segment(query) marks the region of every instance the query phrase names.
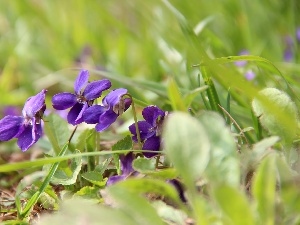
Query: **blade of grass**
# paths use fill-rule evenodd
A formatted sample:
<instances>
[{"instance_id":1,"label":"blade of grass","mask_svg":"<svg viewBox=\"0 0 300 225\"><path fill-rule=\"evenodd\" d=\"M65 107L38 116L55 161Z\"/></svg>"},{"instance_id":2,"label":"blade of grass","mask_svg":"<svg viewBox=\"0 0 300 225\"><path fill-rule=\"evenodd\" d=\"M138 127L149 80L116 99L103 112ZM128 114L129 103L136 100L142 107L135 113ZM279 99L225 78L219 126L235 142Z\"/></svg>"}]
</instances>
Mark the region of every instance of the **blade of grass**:
<instances>
[{"instance_id":1,"label":"blade of grass","mask_svg":"<svg viewBox=\"0 0 300 225\"><path fill-rule=\"evenodd\" d=\"M80 153L54 157L48 158L37 159L34 161L26 161L8 164L2 165L0 167L0 172L9 172L34 167L40 167L45 165L48 164L65 161L69 159L71 159L79 157L100 156L107 155L120 154L124 154L130 152L134 152L138 153L143 152L148 152L152 153L156 152L156 153L160 154L164 153L162 151L142 150L113 150L115 151L110 151L92 152Z\"/></svg>"},{"instance_id":2,"label":"blade of grass","mask_svg":"<svg viewBox=\"0 0 300 225\"><path fill-rule=\"evenodd\" d=\"M55 162L51 167L48 174L47 175L39 189L29 200L20 214L21 219L26 218L29 214L34 205L36 204L41 195L49 184L51 179L55 173L59 165L59 162ZM68 141L62 148L58 155L59 157L64 155L68 148L71 140L75 132L76 132L77 126L76 126L70 137Z\"/></svg>"}]
</instances>

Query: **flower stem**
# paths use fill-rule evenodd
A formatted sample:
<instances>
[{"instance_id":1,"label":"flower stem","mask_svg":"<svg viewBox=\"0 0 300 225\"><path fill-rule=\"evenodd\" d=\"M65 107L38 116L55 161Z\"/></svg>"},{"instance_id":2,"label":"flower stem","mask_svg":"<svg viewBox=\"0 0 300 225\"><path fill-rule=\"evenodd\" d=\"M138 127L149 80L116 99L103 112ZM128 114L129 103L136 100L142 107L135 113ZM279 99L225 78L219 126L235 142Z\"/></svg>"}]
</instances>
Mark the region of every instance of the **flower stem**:
<instances>
[{"instance_id":1,"label":"flower stem","mask_svg":"<svg viewBox=\"0 0 300 225\"><path fill-rule=\"evenodd\" d=\"M137 135L137 138L140 151L142 148L142 144L141 140L140 133L138 126L137 117L135 107L134 101L131 95L127 93L128 94L126 94L122 96L127 96L131 99L132 111L135 123L135 127Z\"/></svg>"}]
</instances>

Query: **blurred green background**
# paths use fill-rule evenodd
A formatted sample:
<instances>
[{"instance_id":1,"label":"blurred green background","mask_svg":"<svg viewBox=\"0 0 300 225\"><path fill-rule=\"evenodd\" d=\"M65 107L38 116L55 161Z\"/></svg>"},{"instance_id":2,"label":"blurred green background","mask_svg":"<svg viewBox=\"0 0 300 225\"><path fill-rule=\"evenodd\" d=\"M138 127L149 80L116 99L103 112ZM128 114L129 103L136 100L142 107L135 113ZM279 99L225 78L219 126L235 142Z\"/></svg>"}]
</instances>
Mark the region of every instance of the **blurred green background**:
<instances>
[{"instance_id":1,"label":"blurred green background","mask_svg":"<svg viewBox=\"0 0 300 225\"><path fill-rule=\"evenodd\" d=\"M44 1L33 0L23 1L10 1L0 0L0 106L13 105L22 106L27 98L45 88L49 90L48 97L62 90L71 91L74 79L78 72L74 69L84 68L109 71L112 76L116 74L135 79L157 82L163 84L169 76L174 76L180 87L190 89L196 86L197 79L190 66L199 62L195 56L188 50L186 40L175 17L162 1L114 0L95 0L85 1L81 0L67 1L52 0ZM293 56L289 63L279 63L280 68L287 68L286 73L294 73L290 76L296 76L295 72L300 71L296 63L299 59L297 52L299 45L295 35L297 26L300 26L300 0L213 0L209 1L203 0L171 0L170 2L184 15L189 23L194 29L205 50L211 58L233 55L238 55L240 51L246 49L250 54L264 57L273 62L284 62L284 52L289 49ZM134 89L135 83L131 82L124 84L121 79L116 78L113 87L125 86L133 89L133 93L141 98L147 93L140 89ZM148 93L144 98L149 100L153 104L158 103L161 99ZM290 45L286 43L287 36L293 41ZM258 77L256 82L267 83Z\"/></svg>"}]
</instances>

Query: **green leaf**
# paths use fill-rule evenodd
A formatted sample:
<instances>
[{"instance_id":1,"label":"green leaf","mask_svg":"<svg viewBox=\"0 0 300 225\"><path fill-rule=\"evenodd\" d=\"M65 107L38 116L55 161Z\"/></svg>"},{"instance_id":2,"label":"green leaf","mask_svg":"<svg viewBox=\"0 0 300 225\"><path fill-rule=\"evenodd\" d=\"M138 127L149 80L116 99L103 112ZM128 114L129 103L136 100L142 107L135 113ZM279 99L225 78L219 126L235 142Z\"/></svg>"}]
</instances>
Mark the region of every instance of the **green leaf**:
<instances>
[{"instance_id":1,"label":"green leaf","mask_svg":"<svg viewBox=\"0 0 300 225\"><path fill-rule=\"evenodd\" d=\"M178 172L173 168L168 168L159 170L151 171L144 171L145 174L147 174L147 176L156 178L165 179L173 179L177 177L178 177Z\"/></svg>"},{"instance_id":2,"label":"green leaf","mask_svg":"<svg viewBox=\"0 0 300 225\"><path fill-rule=\"evenodd\" d=\"M99 202L100 199L99 192L100 189L97 187L85 186L82 188L73 195L75 196L79 196L85 199L89 199L95 202Z\"/></svg>"},{"instance_id":3,"label":"green leaf","mask_svg":"<svg viewBox=\"0 0 300 225\"><path fill-rule=\"evenodd\" d=\"M144 194L149 193L156 194L162 196L167 197L180 206L182 205L180 200L179 195L175 187L165 181L160 180L156 179L142 178L144 179L128 179L118 183L114 186L117 186L121 188L119 189L125 189L133 193L140 194Z\"/></svg>"},{"instance_id":4,"label":"green leaf","mask_svg":"<svg viewBox=\"0 0 300 225\"><path fill-rule=\"evenodd\" d=\"M45 225L62 224L62 220L64 224L77 224L100 225L121 225L119 224L126 225L136 225L140 224L133 219L130 214L126 214L118 209L114 209L110 208L100 205L96 205L92 203L85 200L79 199L71 199L73 200L64 201L62 205L61 210L54 214L42 216L42 218L38 221L37 225Z\"/></svg>"},{"instance_id":5,"label":"green leaf","mask_svg":"<svg viewBox=\"0 0 300 225\"><path fill-rule=\"evenodd\" d=\"M87 172L82 174L81 176L85 179L93 184L94 184L101 187L105 186L106 182L106 180L103 180L102 173L91 171L93 172Z\"/></svg>"},{"instance_id":6,"label":"green leaf","mask_svg":"<svg viewBox=\"0 0 300 225\"><path fill-rule=\"evenodd\" d=\"M41 204L43 208L50 210L57 210L58 208L58 202L57 200L59 199L51 197L48 193L44 192L40 195L39 201Z\"/></svg>"},{"instance_id":7,"label":"green leaf","mask_svg":"<svg viewBox=\"0 0 300 225\"><path fill-rule=\"evenodd\" d=\"M105 159L102 163L96 166L94 171L101 174L102 175L108 167L110 164L112 160L111 156L110 158Z\"/></svg>"},{"instance_id":8,"label":"green leaf","mask_svg":"<svg viewBox=\"0 0 300 225\"><path fill-rule=\"evenodd\" d=\"M55 114L51 114L45 118L45 125L44 130L46 135L50 141L55 152L57 156L58 154L68 140L69 137L71 133L68 127L68 125L66 121L59 116Z\"/></svg>"},{"instance_id":9,"label":"green leaf","mask_svg":"<svg viewBox=\"0 0 300 225\"><path fill-rule=\"evenodd\" d=\"M287 163L285 158L281 157L276 157L277 169L279 175L280 183L280 191L279 193L282 201L282 205L284 206L286 216L295 217L295 215L299 215L300 207L300 193L299 184L295 178L299 174L295 171L291 170L290 165ZM293 223L296 224L298 223Z\"/></svg>"},{"instance_id":10,"label":"green leaf","mask_svg":"<svg viewBox=\"0 0 300 225\"><path fill-rule=\"evenodd\" d=\"M272 136L267 138L266 138L254 144L252 149L253 149L252 151L256 153L261 157L263 153L265 153L267 149L269 149L271 147L281 139L277 136Z\"/></svg>"},{"instance_id":11,"label":"green leaf","mask_svg":"<svg viewBox=\"0 0 300 225\"><path fill-rule=\"evenodd\" d=\"M232 222L228 224L237 225L254 225L254 223L255 225L253 212L252 212L250 203L247 199L246 196L237 189L231 186L225 185L220 185L222 186L218 186L214 187L213 192L214 197L222 211L222 213Z\"/></svg>"},{"instance_id":12,"label":"green leaf","mask_svg":"<svg viewBox=\"0 0 300 225\"><path fill-rule=\"evenodd\" d=\"M117 183L117 185L113 185L108 188L108 193L120 210L122 210L125 214L129 215L135 220L137 224L150 225L164 225L163 221L161 219L158 215L154 208L143 198L130 190L129 189L120 187Z\"/></svg>"},{"instance_id":13,"label":"green leaf","mask_svg":"<svg viewBox=\"0 0 300 225\"><path fill-rule=\"evenodd\" d=\"M188 107L189 107L195 98L196 97L201 93L209 88L207 85L204 85L204 86L197 88L191 91L184 95L184 102L187 108Z\"/></svg>"},{"instance_id":14,"label":"green leaf","mask_svg":"<svg viewBox=\"0 0 300 225\"><path fill-rule=\"evenodd\" d=\"M133 144L132 141L131 137L132 136L128 135L122 139L112 146L112 150L128 150L132 149Z\"/></svg>"},{"instance_id":15,"label":"green leaf","mask_svg":"<svg viewBox=\"0 0 300 225\"><path fill-rule=\"evenodd\" d=\"M296 132L298 127L298 122L297 109L295 104L290 98L287 94L275 88L266 88L259 92L258 98L255 98L252 102L252 107L255 114L259 119L262 126L268 130L271 134L280 136L284 138L285 140L290 141L296 136Z\"/></svg>"},{"instance_id":16,"label":"green leaf","mask_svg":"<svg viewBox=\"0 0 300 225\"><path fill-rule=\"evenodd\" d=\"M75 145L76 149L80 151L81 152L83 152L84 148L85 150L86 144L86 140L90 132L90 129L88 129L84 130L83 132L81 132L76 141L76 144Z\"/></svg>"},{"instance_id":17,"label":"green leaf","mask_svg":"<svg viewBox=\"0 0 300 225\"><path fill-rule=\"evenodd\" d=\"M236 144L231 132L226 125L224 120L219 114L212 112L205 112L200 115L199 119L201 123L204 127L207 135L211 144L210 149L210 161L206 170L205 174L211 182L225 183L232 186L238 187L240 183L240 179L239 162L238 163Z\"/></svg>"},{"instance_id":18,"label":"green leaf","mask_svg":"<svg viewBox=\"0 0 300 225\"><path fill-rule=\"evenodd\" d=\"M161 201L156 201L152 202L152 205L156 210L161 218L162 218L166 221L168 221L168 224L172 224L185 225L187 224L186 221L188 219L187 215L184 212L174 208L166 204L165 202Z\"/></svg>"},{"instance_id":19,"label":"green leaf","mask_svg":"<svg viewBox=\"0 0 300 225\"><path fill-rule=\"evenodd\" d=\"M253 195L257 203L257 210L260 216L261 224L270 225L274 224L275 216L275 198L276 182L275 155L271 155L264 159L260 165L253 181Z\"/></svg>"},{"instance_id":20,"label":"green leaf","mask_svg":"<svg viewBox=\"0 0 300 225\"><path fill-rule=\"evenodd\" d=\"M197 180L201 176L205 169L208 163L210 154L210 146L209 139L204 128L199 122L198 120L192 117L187 114L179 112L175 112L166 120L165 128L163 133L163 137L165 145L165 151L167 156L174 165L177 170L182 176L186 181L188 185L193 185L193 182Z\"/></svg>"},{"instance_id":21,"label":"green leaf","mask_svg":"<svg viewBox=\"0 0 300 225\"><path fill-rule=\"evenodd\" d=\"M134 169L135 170L141 173L145 173L154 171L155 169L156 161L157 160L153 158L153 159L142 158L138 158L133 161L132 165Z\"/></svg>"},{"instance_id":22,"label":"green leaf","mask_svg":"<svg viewBox=\"0 0 300 225\"><path fill-rule=\"evenodd\" d=\"M63 168L59 167L54 174L51 180L51 182L55 184L70 185L75 183L77 179L77 177L81 169L82 164L82 160L81 157L76 158L72 159L71 160L70 167L65 167Z\"/></svg>"},{"instance_id":23,"label":"green leaf","mask_svg":"<svg viewBox=\"0 0 300 225\"><path fill-rule=\"evenodd\" d=\"M170 79L168 86L168 96L171 102L171 103L173 110L184 111L186 111L187 108L184 103L182 95L179 90L179 88L174 79Z\"/></svg>"},{"instance_id":24,"label":"green leaf","mask_svg":"<svg viewBox=\"0 0 300 225\"><path fill-rule=\"evenodd\" d=\"M280 138L277 136L271 136L260 141L253 145L252 149L243 153L242 156L241 160L243 161L243 165L242 166L247 170L255 170L256 168L267 155L271 153L270 149L275 143L279 141Z\"/></svg>"}]
</instances>

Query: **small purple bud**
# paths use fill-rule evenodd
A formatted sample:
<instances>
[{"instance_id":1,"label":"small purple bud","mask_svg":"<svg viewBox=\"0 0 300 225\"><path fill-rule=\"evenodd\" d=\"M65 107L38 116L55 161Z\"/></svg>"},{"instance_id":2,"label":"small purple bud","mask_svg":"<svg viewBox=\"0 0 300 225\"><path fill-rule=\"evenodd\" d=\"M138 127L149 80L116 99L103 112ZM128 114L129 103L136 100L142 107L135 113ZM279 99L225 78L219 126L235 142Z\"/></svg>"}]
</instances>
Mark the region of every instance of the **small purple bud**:
<instances>
[{"instance_id":1,"label":"small purple bud","mask_svg":"<svg viewBox=\"0 0 300 225\"><path fill-rule=\"evenodd\" d=\"M256 75L252 70L250 70L246 71L246 73L244 75L247 80L249 80L249 81L254 79Z\"/></svg>"}]
</instances>

